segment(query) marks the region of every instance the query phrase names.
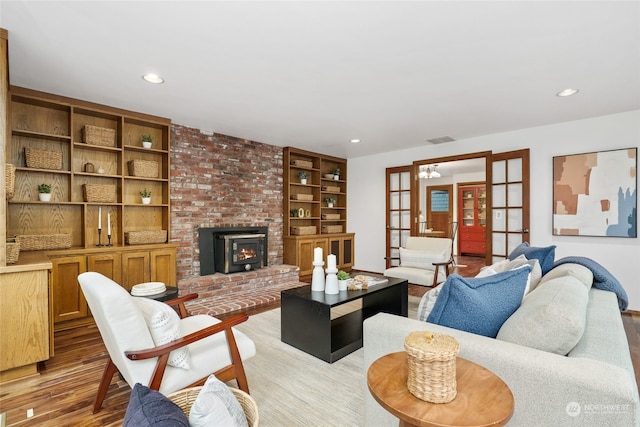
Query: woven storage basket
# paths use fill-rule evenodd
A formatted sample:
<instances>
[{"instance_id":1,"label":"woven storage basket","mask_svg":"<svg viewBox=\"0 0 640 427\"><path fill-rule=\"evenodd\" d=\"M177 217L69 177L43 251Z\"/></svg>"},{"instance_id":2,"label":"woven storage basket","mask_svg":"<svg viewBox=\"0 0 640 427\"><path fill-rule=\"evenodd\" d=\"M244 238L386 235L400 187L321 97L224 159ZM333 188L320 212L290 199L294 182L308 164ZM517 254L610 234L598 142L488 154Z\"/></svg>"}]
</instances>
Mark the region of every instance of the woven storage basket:
<instances>
[{"instance_id":1,"label":"woven storage basket","mask_svg":"<svg viewBox=\"0 0 640 427\"><path fill-rule=\"evenodd\" d=\"M342 233L343 229L343 225L323 225L322 228L322 233Z\"/></svg>"},{"instance_id":2,"label":"woven storage basket","mask_svg":"<svg viewBox=\"0 0 640 427\"><path fill-rule=\"evenodd\" d=\"M104 128L96 126L89 125L85 125L82 130L83 132L83 142L92 145L112 147L116 146L115 145L115 129Z\"/></svg>"},{"instance_id":3,"label":"woven storage basket","mask_svg":"<svg viewBox=\"0 0 640 427\"><path fill-rule=\"evenodd\" d=\"M62 170L62 153L63 152L39 149L31 147L25 147L25 154L26 166L30 168L57 170Z\"/></svg>"},{"instance_id":4,"label":"woven storage basket","mask_svg":"<svg viewBox=\"0 0 640 427\"><path fill-rule=\"evenodd\" d=\"M249 427L257 427L259 424L259 417L258 408L256 402L252 399L250 395L241 390L235 388L229 387L232 392L240 404L245 414ZM182 409L187 418L189 417L191 408L199 393L202 387L192 387L169 394L167 397Z\"/></svg>"},{"instance_id":5,"label":"woven storage basket","mask_svg":"<svg viewBox=\"0 0 640 427\"><path fill-rule=\"evenodd\" d=\"M408 375L407 386L409 391L418 398L433 403L446 403L452 401L457 395L456 372L456 360L459 350L459 345L455 338L448 335L434 333L427 331L418 331L410 333L405 339L404 346L407 353L408 369Z\"/></svg>"},{"instance_id":6,"label":"woven storage basket","mask_svg":"<svg viewBox=\"0 0 640 427\"><path fill-rule=\"evenodd\" d=\"M313 163L312 161L300 160L292 160L291 163L291 165L298 167L312 169L313 167Z\"/></svg>"},{"instance_id":7,"label":"woven storage basket","mask_svg":"<svg viewBox=\"0 0 640 427\"><path fill-rule=\"evenodd\" d=\"M68 248L71 247L71 234L43 234L41 235L17 235L16 240L20 246L20 250L24 251L35 250L44 250Z\"/></svg>"},{"instance_id":8,"label":"woven storage basket","mask_svg":"<svg viewBox=\"0 0 640 427\"><path fill-rule=\"evenodd\" d=\"M15 193L15 173L16 167L12 164L5 164L5 189L6 197L8 200L12 199Z\"/></svg>"},{"instance_id":9,"label":"woven storage basket","mask_svg":"<svg viewBox=\"0 0 640 427\"><path fill-rule=\"evenodd\" d=\"M323 186L322 189L322 191L336 193L340 193L341 191L340 187L334 186Z\"/></svg>"},{"instance_id":10,"label":"woven storage basket","mask_svg":"<svg viewBox=\"0 0 640 427\"><path fill-rule=\"evenodd\" d=\"M127 163L130 176L142 177L157 178L159 174L158 169L158 162L154 161L140 160L132 160Z\"/></svg>"},{"instance_id":11,"label":"woven storage basket","mask_svg":"<svg viewBox=\"0 0 640 427\"><path fill-rule=\"evenodd\" d=\"M20 249L20 243L18 242L7 242L6 245L6 263L9 264L13 264L17 262L19 257Z\"/></svg>"},{"instance_id":12,"label":"woven storage basket","mask_svg":"<svg viewBox=\"0 0 640 427\"><path fill-rule=\"evenodd\" d=\"M307 201L313 201L313 195L311 194L295 194L291 196L292 200Z\"/></svg>"},{"instance_id":13,"label":"woven storage basket","mask_svg":"<svg viewBox=\"0 0 640 427\"><path fill-rule=\"evenodd\" d=\"M125 233L125 243L131 245L144 244L165 243L167 240L167 230L142 230L140 231L131 231Z\"/></svg>"},{"instance_id":14,"label":"woven storage basket","mask_svg":"<svg viewBox=\"0 0 640 427\"><path fill-rule=\"evenodd\" d=\"M83 184L83 196L85 202L112 203L116 202L116 189L115 185L105 184Z\"/></svg>"},{"instance_id":15,"label":"woven storage basket","mask_svg":"<svg viewBox=\"0 0 640 427\"><path fill-rule=\"evenodd\" d=\"M291 235L313 235L317 233L317 229L316 226L293 226L295 227L291 227Z\"/></svg>"},{"instance_id":16,"label":"woven storage basket","mask_svg":"<svg viewBox=\"0 0 640 427\"><path fill-rule=\"evenodd\" d=\"M340 214L322 214L322 219L325 220L340 220Z\"/></svg>"}]
</instances>

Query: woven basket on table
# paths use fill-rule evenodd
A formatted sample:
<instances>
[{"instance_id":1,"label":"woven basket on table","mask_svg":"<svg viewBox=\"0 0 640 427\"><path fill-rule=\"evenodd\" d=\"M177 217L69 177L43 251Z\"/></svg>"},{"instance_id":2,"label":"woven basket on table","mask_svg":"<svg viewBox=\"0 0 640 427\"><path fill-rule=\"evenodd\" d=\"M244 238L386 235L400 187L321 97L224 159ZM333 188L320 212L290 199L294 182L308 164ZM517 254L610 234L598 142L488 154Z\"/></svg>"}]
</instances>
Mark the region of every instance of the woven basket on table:
<instances>
[{"instance_id":1,"label":"woven basket on table","mask_svg":"<svg viewBox=\"0 0 640 427\"><path fill-rule=\"evenodd\" d=\"M71 247L71 234L42 234L40 235L20 235L16 236L16 241L20 246L20 250L24 251L35 250L41 250L62 249Z\"/></svg>"},{"instance_id":2,"label":"woven basket on table","mask_svg":"<svg viewBox=\"0 0 640 427\"><path fill-rule=\"evenodd\" d=\"M108 203L112 203L116 202L116 189L115 185L103 184L83 184L82 188L83 192L84 201L87 202Z\"/></svg>"},{"instance_id":3,"label":"woven basket on table","mask_svg":"<svg viewBox=\"0 0 640 427\"><path fill-rule=\"evenodd\" d=\"M29 168L41 169L60 170L62 169L62 152L34 148L32 147L24 147L26 166Z\"/></svg>"},{"instance_id":4,"label":"woven basket on table","mask_svg":"<svg viewBox=\"0 0 640 427\"><path fill-rule=\"evenodd\" d=\"M257 427L259 424L259 415L257 405L250 395L241 390L229 387L240 404L245 414L249 427ZM202 387L192 387L169 394L167 397L179 406L187 417L189 417L192 404L196 399Z\"/></svg>"},{"instance_id":5,"label":"woven basket on table","mask_svg":"<svg viewBox=\"0 0 640 427\"><path fill-rule=\"evenodd\" d=\"M159 176L158 169L158 162L154 161L142 160L132 160L127 163L130 176L143 177L156 178Z\"/></svg>"},{"instance_id":6,"label":"woven basket on table","mask_svg":"<svg viewBox=\"0 0 640 427\"><path fill-rule=\"evenodd\" d=\"M83 142L92 145L111 147L115 147L115 130L91 125L86 125L82 128L83 134Z\"/></svg>"},{"instance_id":7,"label":"woven basket on table","mask_svg":"<svg viewBox=\"0 0 640 427\"><path fill-rule=\"evenodd\" d=\"M459 345L455 338L448 335L434 333L427 331L416 331L405 338L404 346L407 353L408 371L407 389L418 398L433 403L446 403L452 401L457 395L456 373L456 360L459 350Z\"/></svg>"},{"instance_id":8,"label":"woven basket on table","mask_svg":"<svg viewBox=\"0 0 640 427\"><path fill-rule=\"evenodd\" d=\"M15 193L15 173L16 169L13 164L5 164L5 189L6 197L8 200L12 199Z\"/></svg>"}]
</instances>

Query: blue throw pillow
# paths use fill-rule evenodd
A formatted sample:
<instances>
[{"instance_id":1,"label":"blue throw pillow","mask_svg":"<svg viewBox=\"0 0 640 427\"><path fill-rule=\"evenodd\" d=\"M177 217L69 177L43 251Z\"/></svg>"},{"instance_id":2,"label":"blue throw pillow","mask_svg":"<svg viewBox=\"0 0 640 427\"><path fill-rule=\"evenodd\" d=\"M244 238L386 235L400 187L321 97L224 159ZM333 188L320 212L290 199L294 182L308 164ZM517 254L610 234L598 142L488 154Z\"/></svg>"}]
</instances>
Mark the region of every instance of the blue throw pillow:
<instances>
[{"instance_id":1,"label":"blue throw pillow","mask_svg":"<svg viewBox=\"0 0 640 427\"><path fill-rule=\"evenodd\" d=\"M507 271L481 278L465 278L456 274L450 275L444 283L433 309L427 318L427 322L490 337L495 338L503 323L517 310L521 303L532 267L528 265L517 269Z\"/></svg>"},{"instance_id":2,"label":"blue throw pillow","mask_svg":"<svg viewBox=\"0 0 640 427\"><path fill-rule=\"evenodd\" d=\"M520 255L524 255L529 260L536 259L539 261L542 272L542 276L553 268L555 256L555 250L556 246L554 245L546 247L531 247L528 242L523 242L510 253L509 260L513 260Z\"/></svg>"},{"instance_id":3,"label":"blue throw pillow","mask_svg":"<svg viewBox=\"0 0 640 427\"><path fill-rule=\"evenodd\" d=\"M124 418L123 427L189 427L189 422L186 416L180 407L158 391L154 391L143 385L136 383L132 391L129 403Z\"/></svg>"}]
</instances>

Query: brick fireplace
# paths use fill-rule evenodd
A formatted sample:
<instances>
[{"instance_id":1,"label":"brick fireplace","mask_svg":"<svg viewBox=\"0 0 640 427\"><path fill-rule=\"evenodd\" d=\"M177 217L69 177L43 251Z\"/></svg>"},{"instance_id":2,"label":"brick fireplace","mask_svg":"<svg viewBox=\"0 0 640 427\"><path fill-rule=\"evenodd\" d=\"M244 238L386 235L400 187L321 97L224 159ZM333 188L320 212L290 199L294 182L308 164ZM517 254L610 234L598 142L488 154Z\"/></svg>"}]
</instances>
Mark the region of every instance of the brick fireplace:
<instances>
[{"instance_id":1,"label":"brick fireplace","mask_svg":"<svg viewBox=\"0 0 640 427\"><path fill-rule=\"evenodd\" d=\"M280 147L203 131L194 128L173 124L171 130L171 242L180 244L177 250L177 276L180 293L198 292L201 298L218 298L233 294L252 296L259 288L270 287L277 293L280 287L288 288L299 285L296 266L283 266L283 180L283 153ZM200 276L201 260L199 245L199 229L216 227L266 227L267 231L266 267L259 270L225 275L217 273ZM197 312L215 313L203 308Z\"/></svg>"}]
</instances>

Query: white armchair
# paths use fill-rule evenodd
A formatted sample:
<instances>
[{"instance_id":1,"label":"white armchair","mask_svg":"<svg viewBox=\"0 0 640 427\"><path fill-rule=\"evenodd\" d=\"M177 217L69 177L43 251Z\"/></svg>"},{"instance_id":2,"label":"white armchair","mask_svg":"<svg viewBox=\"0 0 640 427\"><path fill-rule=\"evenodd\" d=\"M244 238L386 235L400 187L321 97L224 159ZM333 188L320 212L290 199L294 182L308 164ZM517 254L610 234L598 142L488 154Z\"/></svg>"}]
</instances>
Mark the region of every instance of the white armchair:
<instances>
[{"instance_id":1,"label":"white armchair","mask_svg":"<svg viewBox=\"0 0 640 427\"><path fill-rule=\"evenodd\" d=\"M406 247L399 249L399 266L391 267L385 270L384 276L405 279L410 283L425 286L435 286L444 281L449 274L449 267L453 263L452 250L452 239L446 238L422 237L411 236L407 238Z\"/></svg>"},{"instance_id":2,"label":"white armchair","mask_svg":"<svg viewBox=\"0 0 640 427\"><path fill-rule=\"evenodd\" d=\"M257 351L252 339L231 327L248 320L247 314L237 315L223 321L207 315L195 315L189 317L184 306L185 301L196 298L196 293L165 302L170 306L174 307L180 318L176 320L183 335L162 345L156 345L141 309L135 299L145 297L133 297L120 285L99 273L87 272L79 275L78 280L108 352L109 359L99 386L93 410L94 414L100 410L113 376L117 371L132 388L138 382L166 395L184 388L203 384L211 373L224 382L236 379L239 388L248 393L248 386L242 361L254 356ZM171 351L188 348L189 358L188 369L172 366L169 357ZM171 317L175 318L175 314L170 311Z\"/></svg>"}]
</instances>

